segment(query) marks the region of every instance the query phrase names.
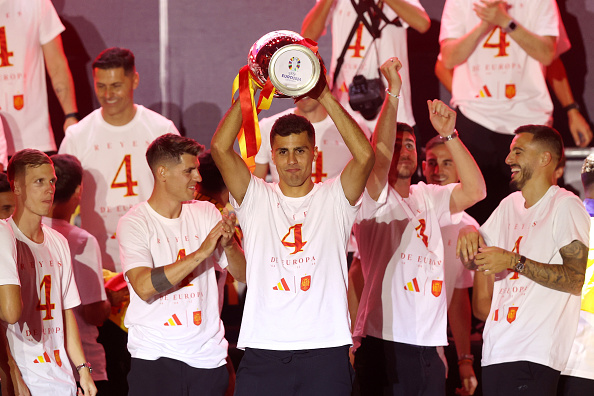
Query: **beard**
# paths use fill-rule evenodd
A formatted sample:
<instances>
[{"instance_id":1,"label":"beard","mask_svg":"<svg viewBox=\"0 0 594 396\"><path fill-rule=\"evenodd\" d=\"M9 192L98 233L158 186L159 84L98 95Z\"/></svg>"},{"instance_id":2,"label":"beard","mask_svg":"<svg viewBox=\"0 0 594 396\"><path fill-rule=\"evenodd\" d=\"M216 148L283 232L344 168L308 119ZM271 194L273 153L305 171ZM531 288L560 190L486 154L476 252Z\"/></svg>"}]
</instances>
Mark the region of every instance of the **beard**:
<instances>
[{"instance_id":1,"label":"beard","mask_svg":"<svg viewBox=\"0 0 594 396\"><path fill-rule=\"evenodd\" d=\"M414 173L415 169L411 168L402 168L398 170L398 178L401 179L407 179L411 178Z\"/></svg>"},{"instance_id":2,"label":"beard","mask_svg":"<svg viewBox=\"0 0 594 396\"><path fill-rule=\"evenodd\" d=\"M533 169L528 167L521 167L519 172L516 177L511 180L509 184L512 191L517 191L521 190L532 177L533 175Z\"/></svg>"}]
</instances>

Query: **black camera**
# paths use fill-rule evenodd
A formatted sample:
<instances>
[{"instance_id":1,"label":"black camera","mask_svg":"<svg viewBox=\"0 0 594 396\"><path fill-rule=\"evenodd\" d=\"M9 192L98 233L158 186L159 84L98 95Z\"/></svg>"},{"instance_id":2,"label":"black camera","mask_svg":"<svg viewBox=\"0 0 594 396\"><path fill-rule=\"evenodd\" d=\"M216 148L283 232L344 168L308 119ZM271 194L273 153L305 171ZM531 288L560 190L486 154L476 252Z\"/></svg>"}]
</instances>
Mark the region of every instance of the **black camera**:
<instances>
[{"instance_id":1,"label":"black camera","mask_svg":"<svg viewBox=\"0 0 594 396\"><path fill-rule=\"evenodd\" d=\"M373 120L377 115L383 103L385 96L385 87L381 78L369 79L362 75L356 75L349 87L349 103L352 109L360 112L363 117L367 120Z\"/></svg>"}]
</instances>

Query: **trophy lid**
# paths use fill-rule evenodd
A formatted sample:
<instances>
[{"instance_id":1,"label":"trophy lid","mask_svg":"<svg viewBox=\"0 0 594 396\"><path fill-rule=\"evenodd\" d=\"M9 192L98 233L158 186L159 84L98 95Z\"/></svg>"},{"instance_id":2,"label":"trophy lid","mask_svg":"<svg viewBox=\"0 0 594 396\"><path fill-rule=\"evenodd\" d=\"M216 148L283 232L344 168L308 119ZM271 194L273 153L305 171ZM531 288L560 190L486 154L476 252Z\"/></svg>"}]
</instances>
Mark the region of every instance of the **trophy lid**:
<instances>
[{"instance_id":1,"label":"trophy lid","mask_svg":"<svg viewBox=\"0 0 594 396\"><path fill-rule=\"evenodd\" d=\"M261 86L265 85L269 76L278 93L274 96L300 96L311 90L317 84L321 68L316 54L306 46L299 44L303 41L303 37L292 31L281 30L268 33L254 43L248 55L248 64L251 74Z\"/></svg>"}]
</instances>

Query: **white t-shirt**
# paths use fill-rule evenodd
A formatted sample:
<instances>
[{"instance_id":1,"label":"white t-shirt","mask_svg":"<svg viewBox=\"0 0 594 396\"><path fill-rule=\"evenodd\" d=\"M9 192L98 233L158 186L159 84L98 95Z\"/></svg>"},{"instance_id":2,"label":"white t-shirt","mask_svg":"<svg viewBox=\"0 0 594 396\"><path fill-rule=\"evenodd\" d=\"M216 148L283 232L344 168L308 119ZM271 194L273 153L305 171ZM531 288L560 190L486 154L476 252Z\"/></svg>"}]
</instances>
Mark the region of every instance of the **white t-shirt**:
<instances>
[{"instance_id":1,"label":"white t-shirt","mask_svg":"<svg viewBox=\"0 0 594 396\"><path fill-rule=\"evenodd\" d=\"M344 194L340 178L332 179L314 185L313 189L305 196L296 198L283 195L277 183L267 183L253 175L240 207L231 196L231 203L235 208L244 236L244 247L247 263L247 293L238 344L239 349L247 347L274 350L298 350L334 347L351 344L350 325L346 295L348 282L346 259L347 242L359 205L351 206Z\"/></svg>"},{"instance_id":2,"label":"white t-shirt","mask_svg":"<svg viewBox=\"0 0 594 396\"><path fill-rule=\"evenodd\" d=\"M318 156L314 161L312 165L312 180L315 183L329 179L338 177L348 162L352 159L352 155L335 125L330 116L326 116L323 120L312 124L315 130L316 137L315 138L318 149ZM267 118L262 119L259 123L261 134L261 145L258 153L255 158L255 162L259 164L267 164L269 167L272 181L278 183L279 179L278 171L272 160L270 133L273 125L278 118L288 114L294 114L295 108L292 108ZM370 137L370 133L361 116L356 114L351 114L360 127L368 139Z\"/></svg>"},{"instance_id":3,"label":"white t-shirt","mask_svg":"<svg viewBox=\"0 0 594 396\"><path fill-rule=\"evenodd\" d=\"M2 220L0 223L0 285L20 285L19 277L16 264L17 262L16 247L14 235L10 226L7 222Z\"/></svg>"},{"instance_id":4,"label":"white t-shirt","mask_svg":"<svg viewBox=\"0 0 594 396\"><path fill-rule=\"evenodd\" d=\"M81 209L81 226L97 238L101 248L103 267L112 271L120 272L119 250L115 235L119 219L133 206L149 198L153 188L153 176L145 157L148 146L155 138L167 133L179 134L172 121L140 105L136 105L137 109L134 119L124 126L113 126L104 121L99 108L78 123L68 128L66 135L60 147L59 153L75 155L80 161L84 170Z\"/></svg>"},{"instance_id":5,"label":"white t-shirt","mask_svg":"<svg viewBox=\"0 0 594 396\"><path fill-rule=\"evenodd\" d=\"M101 254L96 239L86 231L63 220L44 217L41 221L64 236L68 242L70 250L73 272L82 304L72 310L77 321L81 342L86 360L92 364L92 371L91 375L94 381L107 380L105 353L102 345L96 341L99 334L98 327L87 322L84 318L82 306L106 300L107 298L104 285L101 262ZM79 376L75 366L71 361L75 378L79 382Z\"/></svg>"},{"instance_id":6,"label":"white t-shirt","mask_svg":"<svg viewBox=\"0 0 594 396\"><path fill-rule=\"evenodd\" d=\"M27 238L18 228L11 217L8 221L16 238L17 264L21 286L23 308L20 320L13 325L7 325L7 337L11 352L18 365L24 381L33 395L76 395L76 386L65 348L64 323L63 310L70 309L81 304L72 271L70 253L66 239L56 231L42 224L44 241L38 244Z\"/></svg>"},{"instance_id":7,"label":"white t-shirt","mask_svg":"<svg viewBox=\"0 0 594 396\"><path fill-rule=\"evenodd\" d=\"M582 291L582 310L580 310L580 316L577 331L566 367L562 372L562 375L566 375L594 380L594 313L586 311L590 305L585 300L593 297L588 295L594 288L594 228L590 228L590 238L588 264L584 285Z\"/></svg>"},{"instance_id":8,"label":"white t-shirt","mask_svg":"<svg viewBox=\"0 0 594 396\"><path fill-rule=\"evenodd\" d=\"M462 228L469 225L475 226L478 230L479 225L472 217L465 212L462 212L462 218L458 224L445 225L441 230L444 245L445 269L445 288L448 308L452 300L454 289L466 289L473 286L474 272L465 268L460 259L456 257L456 249L459 231Z\"/></svg>"},{"instance_id":9,"label":"white t-shirt","mask_svg":"<svg viewBox=\"0 0 594 396\"><path fill-rule=\"evenodd\" d=\"M50 0L0 0L0 29L4 29L4 34L0 34L0 43L8 53L6 59L0 58L0 79L2 88L0 98L0 115L6 118L8 129L4 131L8 145L8 155L25 148L34 148L44 151L55 151L56 146L50 124L47 99L45 65L42 46L53 40L65 29L60 20Z\"/></svg>"},{"instance_id":10,"label":"white t-shirt","mask_svg":"<svg viewBox=\"0 0 594 396\"><path fill-rule=\"evenodd\" d=\"M580 307L580 297L542 286L522 275L506 270L496 275L490 312L483 332L483 366L516 361L528 361L547 366L559 371L565 367L576 330ZM560 249L576 240L588 245L589 239L590 219L583 205L575 195L557 186L551 186L542 198L529 208L524 208L525 200L520 192L515 192L504 199L480 229L486 244L518 253L537 262L551 264L563 264Z\"/></svg>"},{"instance_id":11,"label":"white t-shirt","mask_svg":"<svg viewBox=\"0 0 594 396\"><path fill-rule=\"evenodd\" d=\"M126 277L130 294L130 303L125 318L125 325L128 329L128 348L133 358L151 360L165 357L181 361L195 368L215 368L225 364L228 344L224 337L224 327L219 315L219 296L215 271L215 264L226 269L227 259L220 247L212 256L198 266L186 279L169 291L156 295L147 303L138 296ZM221 219L221 215L214 205L205 201L193 201L183 204L180 216L174 219L165 218L152 209L147 202L142 202L130 210L120 221L118 229L118 240L120 244L121 260L124 273L134 268L143 267L156 268L171 264L197 250L211 230Z\"/></svg>"},{"instance_id":12,"label":"white t-shirt","mask_svg":"<svg viewBox=\"0 0 594 396\"><path fill-rule=\"evenodd\" d=\"M415 122L412 110L408 59L407 32L408 25L401 19L402 27L387 24L382 20L380 28L384 27L380 37L373 45L371 35L364 26L360 25L351 42L352 49L347 50L333 91L344 107L348 106L348 87L356 74L362 74L369 79L377 78L380 74L379 68L386 60L397 55L403 66L399 73L402 77L401 98L398 108L398 121L414 126ZM331 23L332 37L332 57L329 81L332 81L337 59L341 52L357 18L357 14L350 0L335 0L333 7L329 14L328 23ZM382 9L388 20L393 20L398 16L391 7L385 4ZM423 8L418 0L406 0L404 1L421 9ZM371 121L365 121L370 130L374 130L377 118ZM363 58L369 51L364 64L360 67ZM388 86L384 78L384 85Z\"/></svg>"},{"instance_id":13,"label":"white t-shirt","mask_svg":"<svg viewBox=\"0 0 594 396\"><path fill-rule=\"evenodd\" d=\"M495 28L476 48L466 61L454 68L451 106L458 107L465 116L488 129L499 133L510 134L519 126L529 124L546 124L550 122L553 107L546 84L543 65L529 55L508 35ZM509 15L535 35L559 37L559 17L555 0L509 0ZM481 21L472 9L473 0L446 0L441 23L440 42L446 39L456 39L462 37Z\"/></svg>"},{"instance_id":14,"label":"white t-shirt","mask_svg":"<svg viewBox=\"0 0 594 396\"><path fill-rule=\"evenodd\" d=\"M387 183L376 202L365 191L362 207L354 227L360 254L362 271L365 282L357 315L357 319L353 337L356 342L367 335L386 340L416 345L429 346L447 345L446 327L447 323L447 301L443 283L444 279L444 251L440 227L459 220L459 216L452 217L449 210L450 196L455 184L444 186L428 185L422 182L410 187L409 197L404 199Z\"/></svg>"}]
</instances>

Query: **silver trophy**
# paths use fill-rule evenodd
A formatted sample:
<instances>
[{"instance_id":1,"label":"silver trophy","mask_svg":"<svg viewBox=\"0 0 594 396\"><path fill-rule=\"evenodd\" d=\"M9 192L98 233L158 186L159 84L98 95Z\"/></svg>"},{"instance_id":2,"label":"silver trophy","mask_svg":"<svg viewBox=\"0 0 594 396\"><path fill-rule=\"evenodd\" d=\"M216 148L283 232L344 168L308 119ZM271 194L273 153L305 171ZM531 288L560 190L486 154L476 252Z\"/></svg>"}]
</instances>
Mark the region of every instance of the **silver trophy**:
<instances>
[{"instance_id":1,"label":"silver trophy","mask_svg":"<svg viewBox=\"0 0 594 396\"><path fill-rule=\"evenodd\" d=\"M250 50L248 57L248 64L250 72L256 81L263 87L269 77L276 90L275 97L298 97L306 94L315 87L319 79L321 71L321 63L318 54L308 46L302 36L294 32L286 30L281 30L268 33L255 42Z\"/></svg>"}]
</instances>

